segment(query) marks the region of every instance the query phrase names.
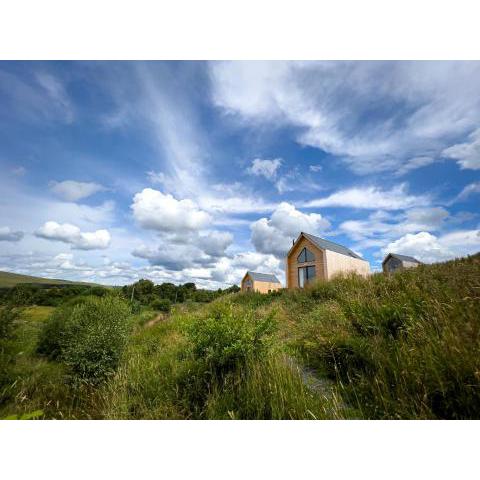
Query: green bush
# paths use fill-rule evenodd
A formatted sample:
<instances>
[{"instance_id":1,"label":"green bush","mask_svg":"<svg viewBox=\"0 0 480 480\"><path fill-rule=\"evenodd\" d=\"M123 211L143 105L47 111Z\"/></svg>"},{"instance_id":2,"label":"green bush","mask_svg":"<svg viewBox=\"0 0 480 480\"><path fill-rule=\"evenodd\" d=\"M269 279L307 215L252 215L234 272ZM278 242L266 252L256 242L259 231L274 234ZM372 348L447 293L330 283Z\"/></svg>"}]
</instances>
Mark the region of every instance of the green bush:
<instances>
[{"instance_id":1,"label":"green bush","mask_svg":"<svg viewBox=\"0 0 480 480\"><path fill-rule=\"evenodd\" d=\"M0 389L11 380L11 369L15 356L14 342L15 334L15 323L19 318L21 310L7 305L0 308Z\"/></svg>"},{"instance_id":2,"label":"green bush","mask_svg":"<svg viewBox=\"0 0 480 480\"><path fill-rule=\"evenodd\" d=\"M192 322L187 329L187 336L190 341L190 352L194 359L204 362L212 372L221 372L231 369L250 358L260 356L266 353L270 344L271 336L275 329L276 325L274 318L274 312L263 316L252 310L235 310L231 303L218 303L211 306L208 316Z\"/></svg>"},{"instance_id":3,"label":"green bush","mask_svg":"<svg viewBox=\"0 0 480 480\"><path fill-rule=\"evenodd\" d=\"M151 308L155 310L167 313L170 312L171 308L171 304L170 300L166 299L154 299L151 304Z\"/></svg>"},{"instance_id":4,"label":"green bush","mask_svg":"<svg viewBox=\"0 0 480 480\"><path fill-rule=\"evenodd\" d=\"M44 326L39 345L39 351L53 358L59 359L69 367L71 373L76 379L90 383L99 383L115 371L126 343L131 324L130 319L130 308L127 302L117 297L108 295L103 297L89 297L79 304L58 309Z\"/></svg>"}]
</instances>

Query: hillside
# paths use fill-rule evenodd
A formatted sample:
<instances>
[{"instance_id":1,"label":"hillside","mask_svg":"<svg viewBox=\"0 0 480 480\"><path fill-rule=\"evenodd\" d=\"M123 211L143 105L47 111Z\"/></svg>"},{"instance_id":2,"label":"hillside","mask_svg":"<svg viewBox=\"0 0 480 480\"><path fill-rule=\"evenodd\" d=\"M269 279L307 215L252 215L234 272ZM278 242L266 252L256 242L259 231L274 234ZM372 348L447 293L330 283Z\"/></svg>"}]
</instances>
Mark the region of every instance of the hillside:
<instances>
[{"instance_id":1,"label":"hillside","mask_svg":"<svg viewBox=\"0 0 480 480\"><path fill-rule=\"evenodd\" d=\"M480 419L480 254L470 257L433 265L427 265L391 275L375 274L368 278L353 276L316 284L304 290L285 290L269 294L239 293L226 295L208 304L188 303L175 305L171 313L156 312L147 308L128 316L132 310L128 300L112 294L52 310L38 307L23 310L10 351L19 353L2 382L9 388L0 389L0 416L28 414L39 411L43 418L165 419Z\"/></svg>"},{"instance_id":2,"label":"hillside","mask_svg":"<svg viewBox=\"0 0 480 480\"><path fill-rule=\"evenodd\" d=\"M84 282L79 282L57 279L52 279L18 274L10 272L0 271L0 288L5 287L12 287L18 284L27 283L37 284L60 285L96 285L96 284Z\"/></svg>"}]
</instances>

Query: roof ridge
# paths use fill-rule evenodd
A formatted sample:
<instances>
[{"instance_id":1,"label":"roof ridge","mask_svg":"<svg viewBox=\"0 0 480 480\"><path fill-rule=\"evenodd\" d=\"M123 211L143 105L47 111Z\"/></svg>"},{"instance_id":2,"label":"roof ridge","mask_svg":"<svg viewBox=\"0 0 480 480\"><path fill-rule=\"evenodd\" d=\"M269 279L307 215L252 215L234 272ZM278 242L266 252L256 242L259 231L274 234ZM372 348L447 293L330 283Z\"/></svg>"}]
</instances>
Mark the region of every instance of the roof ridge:
<instances>
[{"instance_id":1,"label":"roof ridge","mask_svg":"<svg viewBox=\"0 0 480 480\"><path fill-rule=\"evenodd\" d=\"M345 246L327 239L305 232L301 232L300 235L304 234L307 238L312 237L311 239L315 244L316 242L318 247L331 250L344 255L346 251L350 256L365 261L362 257L349 248ZM316 239L329 245L335 246L344 252L327 248L324 244L323 246L315 241Z\"/></svg>"}]
</instances>

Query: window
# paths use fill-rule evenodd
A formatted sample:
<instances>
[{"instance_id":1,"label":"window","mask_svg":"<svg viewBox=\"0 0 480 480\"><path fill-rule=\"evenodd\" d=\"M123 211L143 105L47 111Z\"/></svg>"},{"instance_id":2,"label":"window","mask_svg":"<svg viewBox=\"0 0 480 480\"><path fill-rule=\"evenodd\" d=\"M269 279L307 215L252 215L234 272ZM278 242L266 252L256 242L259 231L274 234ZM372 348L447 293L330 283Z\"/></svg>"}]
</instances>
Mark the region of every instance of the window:
<instances>
[{"instance_id":1,"label":"window","mask_svg":"<svg viewBox=\"0 0 480 480\"><path fill-rule=\"evenodd\" d=\"M310 266L306 267L302 267L298 268L298 284L300 288L304 288L305 285L310 282L315 278L316 274L315 270L315 266Z\"/></svg>"},{"instance_id":2,"label":"window","mask_svg":"<svg viewBox=\"0 0 480 480\"><path fill-rule=\"evenodd\" d=\"M298 263L302 263L311 262L315 261L315 257L313 253L309 250L307 248L303 248L301 252L297 258Z\"/></svg>"}]
</instances>

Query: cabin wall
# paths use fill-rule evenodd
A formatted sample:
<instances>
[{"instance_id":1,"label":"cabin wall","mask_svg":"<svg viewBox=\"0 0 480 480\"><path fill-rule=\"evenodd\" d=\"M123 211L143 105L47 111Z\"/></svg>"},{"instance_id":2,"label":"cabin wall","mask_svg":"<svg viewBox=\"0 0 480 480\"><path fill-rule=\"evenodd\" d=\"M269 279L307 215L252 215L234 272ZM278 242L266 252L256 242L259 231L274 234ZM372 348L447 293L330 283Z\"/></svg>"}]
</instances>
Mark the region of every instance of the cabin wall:
<instances>
[{"instance_id":1,"label":"cabin wall","mask_svg":"<svg viewBox=\"0 0 480 480\"><path fill-rule=\"evenodd\" d=\"M306 238L302 237L293 248L286 260L286 280L287 288L298 288L298 267L315 266L316 280L322 279L326 279L326 273L325 252L320 249ZM297 262L297 258L301 251L306 246L315 256L315 261L300 264Z\"/></svg>"},{"instance_id":2,"label":"cabin wall","mask_svg":"<svg viewBox=\"0 0 480 480\"><path fill-rule=\"evenodd\" d=\"M341 274L356 273L363 276L368 276L370 273L370 266L367 261L341 254L330 250L325 250L327 270L327 279L330 279L335 276Z\"/></svg>"},{"instance_id":3,"label":"cabin wall","mask_svg":"<svg viewBox=\"0 0 480 480\"><path fill-rule=\"evenodd\" d=\"M242 291L246 291L248 290L247 285L248 287L248 281L252 282L251 283L251 288L253 291L254 283L248 274L243 279L241 283L241 289Z\"/></svg>"},{"instance_id":4,"label":"cabin wall","mask_svg":"<svg viewBox=\"0 0 480 480\"><path fill-rule=\"evenodd\" d=\"M409 268L414 268L418 266L419 264L415 262L402 261L396 258L392 257L390 257L383 265L383 269L384 273L390 273L401 270Z\"/></svg>"},{"instance_id":5,"label":"cabin wall","mask_svg":"<svg viewBox=\"0 0 480 480\"><path fill-rule=\"evenodd\" d=\"M282 289L282 285L278 283L268 282L255 281L253 287L254 291L256 291L260 293L267 293L270 291L274 291Z\"/></svg>"}]
</instances>

